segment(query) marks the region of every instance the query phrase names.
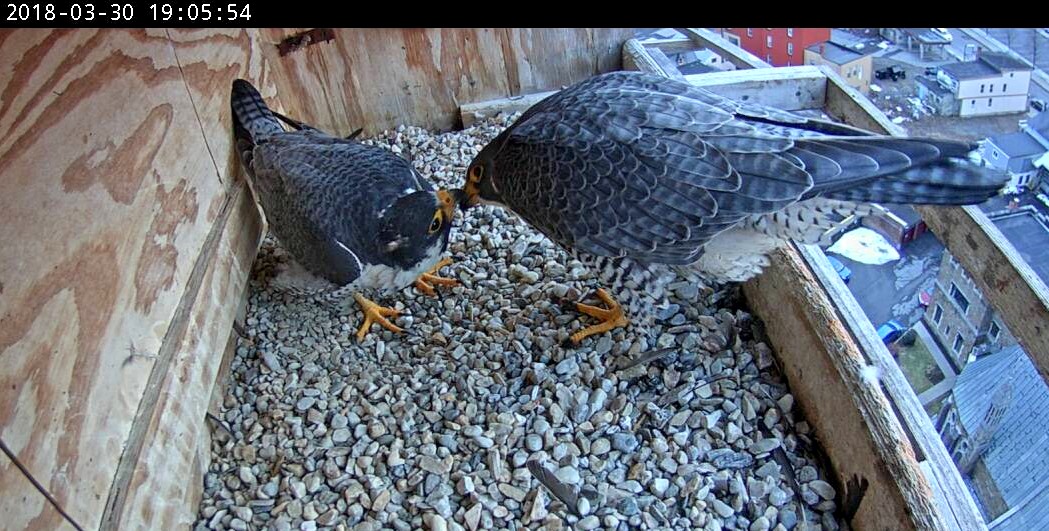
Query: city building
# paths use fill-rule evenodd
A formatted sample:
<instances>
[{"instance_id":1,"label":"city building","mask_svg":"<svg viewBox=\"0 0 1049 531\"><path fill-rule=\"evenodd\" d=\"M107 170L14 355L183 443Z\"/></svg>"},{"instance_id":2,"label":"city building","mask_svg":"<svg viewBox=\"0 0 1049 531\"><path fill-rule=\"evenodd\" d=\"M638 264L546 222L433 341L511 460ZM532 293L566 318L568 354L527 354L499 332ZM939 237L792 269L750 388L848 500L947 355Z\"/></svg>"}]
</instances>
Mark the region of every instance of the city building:
<instances>
[{"instance_id":1,"label":"city building","mask_svg":"<svg viewBox=\"0 0 1049 531\"><path fill-rule=\"evenodd\" d=\"M934 287L931 300L922 318L933 337L947 356L956 372L960 372L971 359L980 354L1016 344L1016 340L995 313L963 268L950 254L945 251Z\"/></svg>"},{"instance_id":2,"label":"city building","mask_svg":"<svg viewBox=\"0 0 1049 531\"><path fill-rule=\"evenodd\" d=\"M813 44L805 48L804 57L805 64L812 65L826 65L839 74L846 83L866 95L869 90L869 85L873 75L873 53L880 51L876 41L867 40L856 37L847 32L834 29L829 40Z\"/></svg>"},{"instance_id":3,"label":"city building","mask_svg":"<svg viewBox=\"0 0 1049 531\"><path fill-rule=\"evenodd\" d=\"M829 40L831 36L831 28L721 28L721 35L731 42L774 66L793 66L805 64L804 51L811 45Z\"/></svg>"},{"instance_id":4,"label":"city building","mask_svg":"<svg viewBox=\"0 0 1049 531\"><path fill-rule=\"evenodd\" d=\"M998 531L1049 529L1049 429L1049 389L1027 354L1017 345L981 357L967 365L959 375L935 422L935 427L972 493L991 530Z\"/></svg>"}]
</instances>

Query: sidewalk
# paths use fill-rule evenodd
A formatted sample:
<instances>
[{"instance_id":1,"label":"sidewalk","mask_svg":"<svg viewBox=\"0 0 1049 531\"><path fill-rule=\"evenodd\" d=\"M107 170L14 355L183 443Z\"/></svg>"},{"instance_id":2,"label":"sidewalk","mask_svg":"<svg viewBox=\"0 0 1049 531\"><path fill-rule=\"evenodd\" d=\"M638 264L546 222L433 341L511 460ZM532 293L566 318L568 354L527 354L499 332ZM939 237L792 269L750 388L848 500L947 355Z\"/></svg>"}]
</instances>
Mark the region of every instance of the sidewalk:
<instances>
[{"instance_id":1,"label":"sidewalk","mask_svg":"<svg viewBox=\"0 0 1049 531\"><path fill-rule=\"evenodd\" d=\"M913 326L920 339L927 347L939 369L944 375L944 380L938 383L918 396L920 403L925 406L951 391L957 377L952 366L926 327L924 321L920 321Z\"/></svg>"}]
</instances>

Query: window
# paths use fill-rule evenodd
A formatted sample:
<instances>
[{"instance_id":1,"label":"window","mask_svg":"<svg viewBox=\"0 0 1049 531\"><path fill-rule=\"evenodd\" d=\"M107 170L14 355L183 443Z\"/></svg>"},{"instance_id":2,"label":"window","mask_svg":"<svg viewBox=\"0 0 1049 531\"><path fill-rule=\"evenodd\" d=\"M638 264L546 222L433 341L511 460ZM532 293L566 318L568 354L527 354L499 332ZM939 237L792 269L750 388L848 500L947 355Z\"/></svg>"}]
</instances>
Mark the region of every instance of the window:
<instances>
[{"instance_id":1,"label":"window","mask_svg":"<svg viewBox=\"0 0 1049 531\"><path fill-rule=\"evenodd\" d=\"M981 84L980 88L980 92L981 94L985 92L985 85Z\"/></svg>"},{"instance_id":2,"label":"window","mask_svg":"<svg viewBox=\"0 0 1049 531\"><path fill-rule=\"evenodd\" d=\"M990 84L988 85L989 89L989 93L993 93L993 84Z\"/></svg>"},{"instance_id":3,"label":"window","mask_svg":"<svg viewBox=\"0 0 1049 531\"><path fill-rule=\"evenodd\" d=\"M992 150L992 155L995 160L996 160L999 158L999 154L997 150Z\"/></svg>"},{"instance_id":4,"label":"window","mask_svg":"<svg viewBox=\"0 0 1049 531\"><path fill-rule=\"evenodd\" d=\"M975 100L971 100L971 107L974 107L975 105Z\"/></svg>"},{"instance_id":5,"label":"window","mask_svg":"<svg viewBox=\"0 0 1049 531\"><path fill-rule=\"evenodd\" d=\"M767 35L766 38L766 42L767 48L772 48L773 44L773 39L772 35Z\"/></svg>"},{"instance_id":6,"label":"window","mask_svg":"<svg viewBox=\"0 0 1049 531\"><path fill-rule=\"evenodd\" d=\"M992 100L990 97L988 100L988 107L991 107L992 105Z\"/></svg>"},{"instance_id":7,"label":"window","mask_svg":"<svg viewBox=\"0 0 1049 531\"><path fill-rule=\"evenodd\" d=\"M793 37L793 28L787 28L786 31L787 36L789 37Z\"/></svg>"},{"instance_id":8,"label":"window","mask_svg":"<svg viewBox=\"0 0 1049 531\"><path fill-rule=\"evenodd\" d=\"M949 337L951 331L951 327L950 326L945 324L944 331L944 336Z\"/></svg>"},{"instance_id":9,"label":"window","mask_svg":"<svg viewBox=\"0 0 1049 531\"><path fill-rule=\"evenodd\" d=\"M766 54L766 62L771 64L772 63L771 54Z\"/></svg>"},{"instance_id":10,"label":"window","mask_svg":"<svg viewBox=\"0 0 1049 531\"><path fill-rule=\"evenodd\" d=\"M788 42L787 47L787 54L792 57L794 48L793 49L793 44L792 42Z\"/></svg>"},{"instance_id":11,"label":"window","mask_svg":"<svg viewBox=\"0 0 1049 531\"><path fill-rule=\"evenodd\" d=\"M943 307L937 304L934 312L933 319L936 324L940 324L943 314Z\"/></svg>"},{"instance_id":12,"label":"window","mask_svg":"<svg viewBox=\"0 0 1049 531\"><path fill-rule=\"evenodd\" d=\"M748 37L753 37L753 28L747 28L747 30L746 32Z\"/></svg>"},{"instance_id":13,"label":"window","mask_svg":"<svg viewBox=\"0 0 1049 531\"><path fill-rule=\"evenodd\" d=\"M1003 83L1002 93L1006 92L1007 88L1007 84L1005 83Z\"/></svg>"},{"instance_id":14,"label":"window","mask_svg":"<svg viewBox=\"0 0 1049 531\"><path fill-rule=\"evenodd\" d=\"M967 313L969 307L969 303L968 299L964 296L953 282L951 284L950 295L961 308L963 314Z\"/></svg>"},{"instance_id":15,"label":"window","mask_svg":"<svg viewBox=\"0 0 1049 531\"><path fill-rule=\"evenodd\" d=\"M957 353L960 353L962 347L964 342L962 337L959 332L956 336L952 346L953 350Z\"/></svg>"},{"instance_id":16,"label":"window","mask_svg":"<svg viewBox=\"0 0 1049 531\"><path fill-rule=\"evenodd\" d=\"M858 65L856 68L856 77L863 79L863 69L862 65Z\"/></svg>"}]
</instances>

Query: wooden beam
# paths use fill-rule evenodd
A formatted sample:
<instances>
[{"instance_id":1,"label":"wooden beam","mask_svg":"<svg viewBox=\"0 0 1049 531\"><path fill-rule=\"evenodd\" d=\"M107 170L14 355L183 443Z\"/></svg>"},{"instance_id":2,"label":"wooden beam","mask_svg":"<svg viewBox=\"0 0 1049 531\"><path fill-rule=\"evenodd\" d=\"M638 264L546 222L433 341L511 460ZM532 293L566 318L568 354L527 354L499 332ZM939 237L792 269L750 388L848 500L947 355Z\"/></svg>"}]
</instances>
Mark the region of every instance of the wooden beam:
<instances>
[{"instance_id":1,"label":"wooden beam","mask_svg":"<svg viewBox=\"0 0 1049 531\"><path fill-rule=\"evenodd\" d=\"M623 46L622 52L623 68L629 70L637 70L683 81L684 79L677 67L658 49L649 49L640 44L636 38L631 38ZM662 60L656 58L655 54L659 55Z\"/></svg>"},{"instance_id":2,"label":"wooden beam","mask_svg":"<svg viewBox=\"0 0 1049 531\"><path fill-rule=\"evenodd\" d=\"M646 52L650 55L667 75L669 77L676 80L685 81L684 77L681 73L676 64L661 50L657 48L644 48Z\"/></svg>"},{"instance_id":3,"label":"wooden beam","mask_svg":"<svg viewBox=\"0 0 1049 531\"><path fill-rule=\"evenodd\" d=\"M648 39L640 41L642 45L650 50L654 49L658 49L667 54L672 54L683 53L693 51L700 49L689 37L676 37L669 39L664 39L656 40Z\"/></svg>"},{"instance_id":4,"label":"wooden beam","mask_svg":"<svg viewBox=\"0 0 1049 531\"><path fill-rule=\"evenodd\" d=\"M525 110L533 105L554 94L559 91L548 91L526 95L499 99L475 103L465 104L460 107L460 115L463 127L469 127L478 121L496 116L500 113L511 113Z\"/></svg>"},{"instance_id":5,"label":"wooden beam","mask_svg":"<svg viewBox=\"0 0 1049 531\"><path fill-rule=\"evenodd\" d=\"M126 502L101 527L120 529L170 529L193 526L202 493L202 481L210 456L205 418L231 336L234 317L246 300L248 279L262 237L262 225L254 199L241 181L230 195L230 202L216 224L221 233L210 253L201 257L205 270L198 289L199 295L185 318L184 333L171 339L176 345L172 366L161 385L156 403L141 435L142 452L126 480ZM140 442L130 439L129 446Z\"/></svg>"},{"instance_id":6,"label":"wooden beam","mask_svg":"<svg viewBox=\"0 0 1049 531\"><path fill-rule=\"evenodd\" d=\"M838 318L833 305L797 252L789 246L778 252L762 275L744 284L744 293L753 311L761 318L781 362L791 390L833 464L839 485L845 485L854 475L867 480L870 484L852 523L856 528L879 529L950 529L933 503L934 495L921 473L913 449L888 400L877 385L864 376L867 365L862 352Z\"/></svg>"},{"instance_id":7,"label":"wooden beam","mask_svg":"<svg viewBox=\"0 0 1049 531\"><path fill-rule=\"evenodd\" d=\"M692 84L706 89L720 95L744 101L755 101L784 110L821 109L826 98L827 77L822 70L814 66L778 67L773 70L761 69L747 69L686 75L685 79Z\"/></svg>"},{"instance_id":8,"label":"wooden beam","mask_svg":"<svg viewBox=\"0 0 1049 531\"><path fill-rule=\"evenodd\" d=\"M813 245L799 245L796 250L811 270L816 281L825 291L836 311L836 318L850 332L861 352L865 353L870 364L878 368L881 385L895 407L899 417L924 459L923 470L930 483L936 486L936 499L942 514L946 519L947 529L974 530L986 528L981 514L924 408L911 388L897 362L889 352L857 301L842 281L820 248Z\"/></svg>"},{"instance_id":9,"label":"wooden beam","mask_svg":"<svg viewBox=\"0 0 1049 531\"><path fill-rule=\"evenodd\" d=\"M709 49L718 53L727 61L741 69L756 68L766 68L772 66L755 55L734 45L726 39L704 28L674 28L678 31L683 33L699 47Z\"/></svg>"}]
</instances>

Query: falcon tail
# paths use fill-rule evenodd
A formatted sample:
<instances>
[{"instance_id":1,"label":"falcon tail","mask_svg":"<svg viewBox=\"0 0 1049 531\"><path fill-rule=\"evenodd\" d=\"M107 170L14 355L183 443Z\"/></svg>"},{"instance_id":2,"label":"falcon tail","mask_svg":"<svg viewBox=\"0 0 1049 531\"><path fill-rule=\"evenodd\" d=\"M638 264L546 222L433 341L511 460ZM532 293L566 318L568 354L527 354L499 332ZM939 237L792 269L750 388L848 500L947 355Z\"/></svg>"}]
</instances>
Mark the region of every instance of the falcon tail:
<instances>
[{"instance_id":1,"label":"falcon tail","mask_svg":"<svg viewBox=\"0 0 1049 531\"><path fill-rule=\"evenodd\" d=\"M274 113L268 107L258 91L250 82L238 78L232 83L231 102L235 138L239 155L246 168L251 168L252 148L259 142L263 141L271 135L285 132Z\"/></svg>"},{"instance_id":2,"label":"falcon tail","mask_svg":"<svg viewBox=\"0 0 1049 531\"><path fill-rule=\"evenodd\" d=\"M978 146L964 142L915 138L894 138L888 137L866 138L859 137L845 138L839 137L833 140L798 140L798 150L794 153L808 164L819 164L818 158L826 157L857 169L868 166L866 175L849 175L849 171L842 172L834 178L823 181L817 179L808 195L847 201L941 205L963 205L980 203L995 196L1008 181L1008 174L969 159L970 153Z\"/></svg>"}]
</instances>

